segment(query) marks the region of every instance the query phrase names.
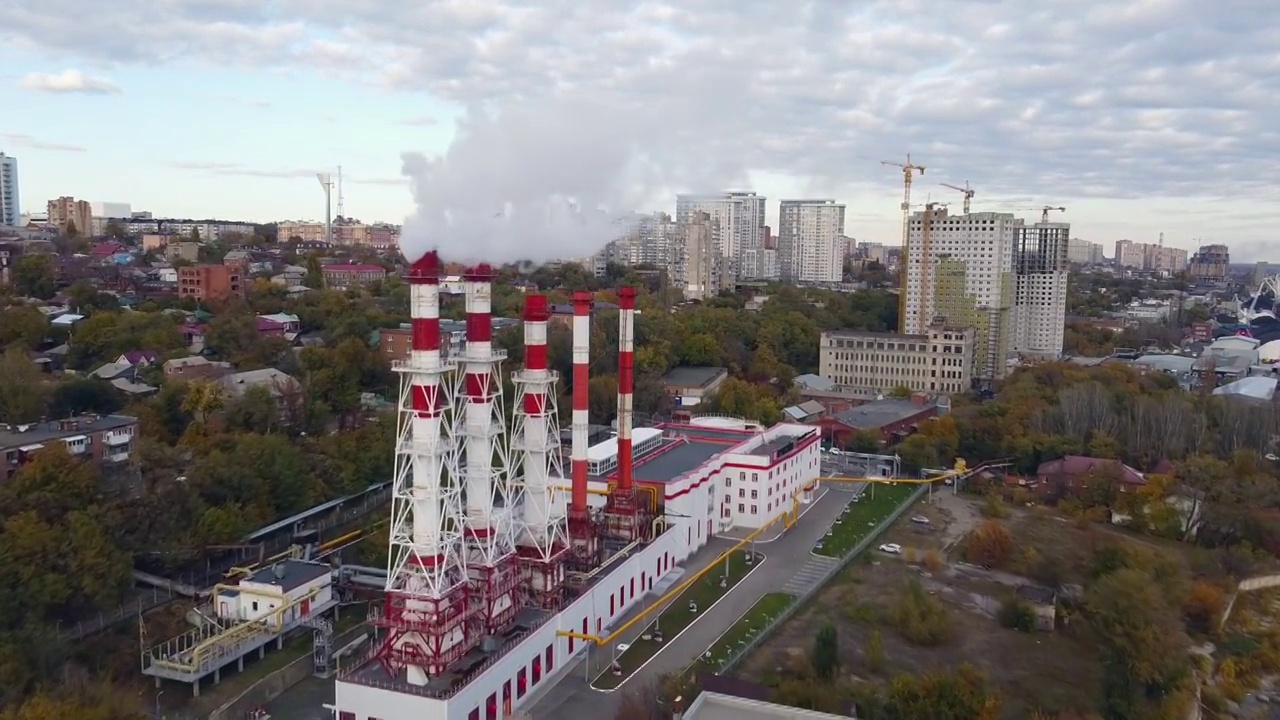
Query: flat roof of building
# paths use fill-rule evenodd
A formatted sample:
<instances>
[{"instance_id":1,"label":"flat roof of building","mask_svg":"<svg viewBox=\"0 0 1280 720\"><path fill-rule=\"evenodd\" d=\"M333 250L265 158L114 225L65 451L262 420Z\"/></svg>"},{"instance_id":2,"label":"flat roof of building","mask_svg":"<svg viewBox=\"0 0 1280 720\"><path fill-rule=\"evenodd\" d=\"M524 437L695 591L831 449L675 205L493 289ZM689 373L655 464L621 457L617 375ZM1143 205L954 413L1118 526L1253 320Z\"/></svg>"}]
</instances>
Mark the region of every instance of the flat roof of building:
<instances>
[{"instance_id":1,"label":"flat roof of building","mask_svg":"<svg viewBox=\"0 0 1280 720\"><path fill-rule=\"evenodd\" d=\"M921 406L907 400L895 399L885 399L853 407L837 414L836 418L841 424L858 429L877 429L900 421L927 410L928 406Z\"/></svg>"},{"instance_id":2,"label":"flat roof of building","mask_svg":"<svg viewBox=\"0 0 1280 720\"><path fill-rule=\"evenodd\" d=\"M732 444L698 440L672 440L655 452L639 460L633 469L633 478L638 481L667 483L695 469L699 466L731 448Z\"/></svg>"},{"instance_id":3,"label":"flat roof of building","mask_svg":"<svg viewBox=\"0 0 1280 720\"><path fill-rule=\"evenodd\" d=\"M617 456L618 452L618 440L615 436L587 448L587 462L599 462ZM642 427L633 429L632 434L633 448L642 443L662 434L662 429Z\"/></svg>"},{"instance_id":4,"label":"flat roof of building","mask_svg":"<svg viewBox=\"0 0 1280 720\"><path fill-rule=\"evenodd\" d=\"M93 416L85 415L58 421L51 421L21 425L17 424L0 425L0 449L29 446L85 434L112 430L134 425L138 422L136 417L120 415ZM76 426L65 424L73 420Z\"/></svg>"},{"instance_id":5,"label":"flat roof of building","mask_svg":"<svg viewBox=\"0 0 1280 720\"><path fill-rule=\"evenodd\" d=\"M251 582L280 587L286 593L322 577L332 573L332 567L323 563L288 559L260 568L252 573L246 580Z\"/></svg>"},{"instance_id":6,"label":"flat roof of building","mask_svg":"<svg viewBox=\"0 0 1280 720\"><path fill-rule=\"evenodd\" d=\"M678 366L673 368L662 378L662 382L669 386L675 386L683 388L696 388L705 387L723 374L727 373L727 368L723 367L701 366Z\"/></svg>"},{"instance_id":7,"label":"flat roof of building","mask_svg":"<svg viewBox=\"0 0 1280 720\"><path fill-rule=\"evenodd\" d=\"M702 691L683 716L684 720L836 720L847 716L796 708L773 703L731 696L712 692Z\"/></svg>"}]
</instances>

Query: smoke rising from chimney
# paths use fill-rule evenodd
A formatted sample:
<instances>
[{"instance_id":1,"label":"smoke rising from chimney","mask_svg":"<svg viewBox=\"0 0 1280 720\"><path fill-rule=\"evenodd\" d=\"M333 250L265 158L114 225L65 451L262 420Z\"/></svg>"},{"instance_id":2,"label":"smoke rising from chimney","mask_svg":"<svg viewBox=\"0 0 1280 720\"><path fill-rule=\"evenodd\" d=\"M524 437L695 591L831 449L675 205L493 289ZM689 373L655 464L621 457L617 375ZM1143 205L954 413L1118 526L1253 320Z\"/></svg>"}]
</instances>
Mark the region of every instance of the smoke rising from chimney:
<instances>
[{"instance_id":1,"label":"smoke rising from chimney","mask_svg":"<svg viewBox=\"0 0 1280 720\"><path fill-rule=\"evenodd\" d=\"M633 210L667 204L671 195L689 188L729 187L746 178L736 155L713 140L695 136L714 132L707 120L720 110L661 100L643 107L624 106L608 99L563 97L509 106L493 114L473 109L458 124L453 142L443 156L431 159L418 152L402 153L402 174L410 179L417 211L404 222L399 244L409 262L436 248L447 261L500 263L522 261L539 262L586 257L627 233L634 221Z\"/></svg>"}]
</instances>

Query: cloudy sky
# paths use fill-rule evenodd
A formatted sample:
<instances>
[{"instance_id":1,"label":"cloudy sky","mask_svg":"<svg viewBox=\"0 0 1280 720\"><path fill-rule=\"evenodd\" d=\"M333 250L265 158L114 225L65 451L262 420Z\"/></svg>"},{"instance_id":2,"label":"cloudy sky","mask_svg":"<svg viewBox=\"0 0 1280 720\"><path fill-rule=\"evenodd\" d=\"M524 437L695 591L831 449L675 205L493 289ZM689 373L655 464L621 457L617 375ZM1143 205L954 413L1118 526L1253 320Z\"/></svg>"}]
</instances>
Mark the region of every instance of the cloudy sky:
<instances>
[{"instance_id":1,"label":"cloudy sky","mask_svg":"<svg viewBox=\"0 0 1280 720\"><path fill-rule=\"evenodd\" d=\"M313 172L343 165L347 213L365 220L400 221L416 207L405 169L430 173L417 194L480 187L459 202L498 206L506 199L559 193L618 208L673 209L675 192L749 187L771 197L835 197L849 204L847 233L861 239L893 242L898 235L901 174L880 160L926 165L912 201L961 199L938 183L973 184L976 208L1016 209L1029 217L1043 204L1064 205L1075 235L1107 244L1123 237L1192 248L1200 239L1230 243L1234 260L1255 260L1280 250L1274 233L1280 167L1280 3L1273 0L794 0L685 0L668 4L625 0L166 0L12 0L0 4L0 150L19 158L24 208L35 209L56 195L127 202L160 215L269 219L321 217L324 204Z\"/></svg>"}]
</instances>

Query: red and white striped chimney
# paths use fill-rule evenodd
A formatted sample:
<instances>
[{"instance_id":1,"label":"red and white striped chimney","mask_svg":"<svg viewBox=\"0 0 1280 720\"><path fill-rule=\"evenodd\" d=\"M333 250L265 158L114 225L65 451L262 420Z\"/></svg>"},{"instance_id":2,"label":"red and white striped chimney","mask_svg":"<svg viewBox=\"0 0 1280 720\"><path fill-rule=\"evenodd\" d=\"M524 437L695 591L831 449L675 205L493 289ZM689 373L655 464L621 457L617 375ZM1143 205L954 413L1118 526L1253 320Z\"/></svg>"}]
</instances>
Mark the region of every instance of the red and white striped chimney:
<instances>
[{"instance_id":1,"label":"red and white striped chimney","mask_svg":"<svg viewBox=\"0 0 1280 720\"><path fill-rule=\"evenodd\" d=\"M618 490L624 495L632 490L633 468L632 430L633 420L634 360L634 318L636 290L631 287L622 287L619 292L619 359L618 382Z\"/></svg>"},{"instance_id":2,"label":"red and white striped chimney","mask_svg":"<svg viewBox=\"0 0 1280 720\"><path fill-rule=\"evenodd\" d=\"M440 262L437 252L431 251L412 264L407 275L410 289L411 338L410 366L414 372L412 376L410 405L414 413L410 420L415 451L411 490L413 514L412 539L414 554L424 565L438 563L443 557L441 526L442 507L437 485L445 460L443 451L439 443L446 389L442 383L443 371L439 314L439 292Z\"/></svg>"},{"instance_id":3,"label":"red and white striped chimney","mask_svg":"<svg viewBox=\"0 0 1280 720\"><path fill-rule=\"evenodd\" d=\"M572 415L571 430L572 436L571 457L572 469L571 500L571 512L585 517L588 509L588 464L587 457L589 409L589 365L590 323L593 295L588 292L576 292L573 296L574 315L573 320L573 359Z\"/></svg>"},{"instance_id":4,"label":"red and white striped chimney","mask_svg":"<svg viewBox=\"0 0 1280 720\"><path fill-rule=\"evenodd\" d=\"M548 436L553 419L547 414L552 410L548 400L554 377L549 371L547 342L550 313L547 296L539 294L529 294L525 296L523 316L524 340L524 369L520 376L524 382L525 393L520 411L523 417L523 454L518 461L523 470L525 493L523 518L529 538L547 557L553 549L547 545L551 519L550 497L548 493L548 454L543 444Z\"/></svg>"},{"instance_id":5,"label":"red and white striped chimney","mask_svg":"<svg viewBox=\"0 0 1280 720\"><path fill-rule=\"evenodd\" d=\"M463 394L466 399L463 409L466 466L464 472L466 483L466 512L470 533L475 537L487 537L493 530L493 497L492 468L494 452L494 439L491 432L494 389L491 306L491 287L494 271L488 264L481 264L467 270L463 276L466 317L466 343Z\"/></svg>"}]
</instances>

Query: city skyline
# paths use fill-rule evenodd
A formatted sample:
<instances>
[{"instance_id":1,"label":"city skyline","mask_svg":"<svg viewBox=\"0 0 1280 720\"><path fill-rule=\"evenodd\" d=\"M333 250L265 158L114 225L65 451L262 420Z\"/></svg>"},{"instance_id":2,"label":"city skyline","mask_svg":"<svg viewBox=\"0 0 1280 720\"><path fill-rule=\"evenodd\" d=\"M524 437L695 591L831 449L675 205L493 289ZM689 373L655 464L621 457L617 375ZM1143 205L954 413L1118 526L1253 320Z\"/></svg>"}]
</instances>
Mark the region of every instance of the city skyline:
<instances>
[{"instance_id":1,"label":"city skyline","mask_svg":"<svg viewBox=\"0 0 1280 720\"><path fill-rule=\"evenodd\" d=\"M115 28L108 39L79 30L50 32L54 11L0 9L0 35L14 52L0 84L14 101L0 108L0 150L19 160L22 210L29 212L64 194L93 201L123 201L157 214L264 221L323 218L323 201L311 174L343 165L347 214L364 220L400 222L416 209L402 170L402 151L437 156L475 125L467 110L480 104L503 112L524 98L541 96L546 123L600 151L629 145L662 167L628 175L637 211L672 210L676 193L749 188L768 198L767 222L777 229L778 198L828 196L847 206L846 234L892 246L900 235L901 175L879 161L904 162L906 154L930 169L917 179L912 201L960 202L960 194L937 183L973 184L975 211L1008 209L987 201L1032 196L1017 215L1033 222L1038 204L1064 205L1075 235L1111 249L1120 238L1194 250L1199 244L1226 243L1239 263L1266 259L1271 209L1258 202L1280 179L1280 164L1257 161L1280 152L1274 110L1262 89L1275 61L1265 54L1267 18L1280 19L1280 7L1204 13L1185 0L1135 4L1046 2L1024 13L993 4L958 2L929 10L930 26L920 26L921 3L873 3L848 11L815 3L798 11L766 4L746 7L708 0L678 12L660 5L558 4L508 13L504 3L428 6L410 12L372 0L333 14L320 6L175 5L147 18L119 5L77 5L84 27ZM566 113L582 97L643 107L624 118ZM494 178L514 170L498 161Z\"/></svg>"}]
</instances>

